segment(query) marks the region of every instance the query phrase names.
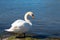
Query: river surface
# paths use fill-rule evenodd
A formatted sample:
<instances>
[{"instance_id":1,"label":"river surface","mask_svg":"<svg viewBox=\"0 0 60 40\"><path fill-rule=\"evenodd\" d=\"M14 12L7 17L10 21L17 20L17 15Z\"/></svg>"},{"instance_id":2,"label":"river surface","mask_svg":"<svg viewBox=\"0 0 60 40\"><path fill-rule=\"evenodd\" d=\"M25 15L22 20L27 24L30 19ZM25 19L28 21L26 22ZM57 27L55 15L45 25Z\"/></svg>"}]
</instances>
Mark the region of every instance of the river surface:
<instances>
[{"instance_id":1,"label":"river surface","mask_svg":"<svg viewBox=\"0 0 60 40\"><path fill-rule=\"evenodd\" d=\"M0 34L3 30L4 32L4 29L10 28L12 22L13 23L15 20L20 19L24 20L24 14L29 11L32 11L34 13L35 17L35 19L31 19L30 17L30 19L33 24L31 32L32 33L44 35L49 35L53 37L58 36L56 37L60 37L60 0L0 0Z\"/></svg>"}]
</instances>

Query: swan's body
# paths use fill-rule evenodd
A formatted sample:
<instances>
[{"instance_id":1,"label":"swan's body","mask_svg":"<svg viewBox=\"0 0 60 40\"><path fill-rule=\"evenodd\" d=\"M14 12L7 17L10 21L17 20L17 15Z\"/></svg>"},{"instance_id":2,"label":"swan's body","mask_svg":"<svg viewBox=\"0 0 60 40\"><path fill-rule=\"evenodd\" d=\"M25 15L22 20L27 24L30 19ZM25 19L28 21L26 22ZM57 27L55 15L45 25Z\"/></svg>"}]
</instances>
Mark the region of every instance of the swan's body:
<instances>
[{"instance_id":1,"label":"swan's body","mask_svg":"<svg viewBox=\"0 0 60 40\"><path fill-rule=\"evenodd\" d=\"M29 25L26 21L18 19L17 21L16 19L16 21L12 23L12 27L10 29L6 29L6 31L11 32L19 33L23 33L29 30L31 25Z\"/></svg>"},{"instance_id":2,"label":"swan's body","mask_svg":"<svg viewBox=\"0 0 60 40\"><path fill-rule=\"evenodd\" d=\"M30 21L31 20L27 20L29 19L26 17L31 16L33 17L33 13L31 12L27 12L24 17L25 20L21 20L19 19L12 23L10 28L5 30L5 31L17 33L25 33L26 32L31 28L32 24Z\"/></svg>"}]
</instances>

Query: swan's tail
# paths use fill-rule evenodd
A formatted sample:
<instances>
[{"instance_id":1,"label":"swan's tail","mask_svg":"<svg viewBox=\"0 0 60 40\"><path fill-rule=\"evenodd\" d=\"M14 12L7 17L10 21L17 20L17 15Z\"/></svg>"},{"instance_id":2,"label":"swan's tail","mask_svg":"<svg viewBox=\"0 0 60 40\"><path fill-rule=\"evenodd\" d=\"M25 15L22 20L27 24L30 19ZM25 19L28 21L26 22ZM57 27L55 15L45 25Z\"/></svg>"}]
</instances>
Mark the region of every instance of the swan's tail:
<instances>
[{"instance_id":1,"label":"swan's tail","mask_svg":"<svg viewBox=\"0 0 60 40\"><path fill-rule=\"evenodd\" d=\"M9 29L5 29L5 31L10 32L11 32L13 31Z\"/></svg>"},{"instance_id":2,"label":"swan's tail","mask_svg":"<svg viewBox=\"0 0 60 40\"><path fill-rule=\"evenodd\" d=\"M5 29L5 31L9 31L9 29Z\"/></svg>"}]
</instances>

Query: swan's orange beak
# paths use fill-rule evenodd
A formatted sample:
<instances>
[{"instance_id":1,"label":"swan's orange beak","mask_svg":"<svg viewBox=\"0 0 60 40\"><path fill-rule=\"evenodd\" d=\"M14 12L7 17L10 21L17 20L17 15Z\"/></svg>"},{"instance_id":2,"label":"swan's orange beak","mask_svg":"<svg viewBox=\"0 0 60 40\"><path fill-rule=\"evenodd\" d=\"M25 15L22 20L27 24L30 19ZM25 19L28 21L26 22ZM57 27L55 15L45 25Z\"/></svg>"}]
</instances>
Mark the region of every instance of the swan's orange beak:
<instances>
[{"instance_id":1,"label":"swan's orange beak","mask_svg":"<svg viewBox=\"0 0 60 40\"><path fill-rule=\"evenodd\" d=\"M35 18L33 14L32 15L32 19L34 19Z\"/></svg>"}]
</instances>

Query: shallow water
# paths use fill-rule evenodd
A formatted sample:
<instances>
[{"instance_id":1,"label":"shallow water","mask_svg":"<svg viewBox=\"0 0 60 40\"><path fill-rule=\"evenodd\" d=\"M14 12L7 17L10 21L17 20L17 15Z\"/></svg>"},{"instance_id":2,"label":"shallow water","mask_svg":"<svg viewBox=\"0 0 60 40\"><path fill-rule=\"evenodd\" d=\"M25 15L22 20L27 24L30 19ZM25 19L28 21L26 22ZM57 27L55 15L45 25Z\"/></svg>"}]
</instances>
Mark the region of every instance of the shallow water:
<instances>
[{"instance_id":1,"label":"shallow water","mask_svg":"<svg viewBox=\"0 0 60 40\"><path fill-rule=\"evenodd\" d=\"M31 19L30 17L31 22L32 20L33 26L31 32L32 33L38 34L45 35L57 36L60 37L60 0L24 0L26 1L22 0L0 0L0 34L3 30L4 32L4 29L6 29L10 27L12 22L13 22L18 19L25 19L23 17L26 12L31 11L34 13L35 17L35 19Z\"/></svg>"}]
</instances>

